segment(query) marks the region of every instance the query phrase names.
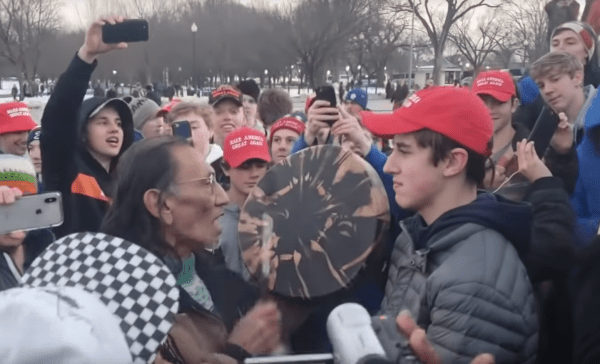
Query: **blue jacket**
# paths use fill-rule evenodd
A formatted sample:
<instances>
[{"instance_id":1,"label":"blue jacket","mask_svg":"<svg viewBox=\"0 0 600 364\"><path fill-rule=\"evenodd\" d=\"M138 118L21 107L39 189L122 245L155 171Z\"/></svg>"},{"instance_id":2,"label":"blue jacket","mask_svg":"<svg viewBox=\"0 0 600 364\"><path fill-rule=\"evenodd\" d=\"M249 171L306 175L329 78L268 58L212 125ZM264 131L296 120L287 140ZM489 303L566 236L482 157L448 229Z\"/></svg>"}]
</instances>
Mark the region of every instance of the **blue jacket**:
<instances>
[{"instance_id":1,"label":"blue jacket","mask_svg":"<svg viewBox=\"0 0 600 364\"><path fill-rule=\"evenodd\" d=\"M596 95L591 102L585 117L584 128L585 132L583 137L577 148L579 172L574 192L571 197L571 202L577 218L576 222L577 244L583 246L588 244L597 233L600 220L600 190L599 186L600 176L600 146L595 146L591 137L592 130L600 126L600 101Z\"/></svg>"}]
</instances>

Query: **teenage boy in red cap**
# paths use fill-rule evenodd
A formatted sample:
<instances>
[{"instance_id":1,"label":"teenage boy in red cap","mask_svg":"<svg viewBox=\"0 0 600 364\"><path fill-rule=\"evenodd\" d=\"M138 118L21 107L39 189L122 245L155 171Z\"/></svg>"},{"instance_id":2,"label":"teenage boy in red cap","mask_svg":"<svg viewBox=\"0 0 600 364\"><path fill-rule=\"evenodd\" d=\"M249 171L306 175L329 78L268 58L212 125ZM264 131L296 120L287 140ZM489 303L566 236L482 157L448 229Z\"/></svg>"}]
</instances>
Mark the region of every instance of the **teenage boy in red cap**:
<instances>
[{"instance_id":1,"label":"teenage boy in red cap","mask_svg":"<svg viewBox=\"0 0 600 364\"><path fill-rule=\"evenodd\" d=\"M23 156L27 153L27 139L30 131L37 126L31 117L27 105L21 102L10 102L8 103L0 104L0 153L11 154Z\"/></svg>"},{"instance_id":2,"label":"teenage boy in red cap","mask_svg":"<svg viewBox=\"0 0 600 364\"><path fill-rule=\"evenodd\" d=\"M384 171L393 177L395 200L400 207L415 211L416 215L401 221L402 232L395 243L381 312L394 317L407 309L424 331L443 362L466 363L481 353L490 353L500 362L534 363L537 348L538 326L531 284L519 256L529 238L531 211L528 205L510 202L476 189L484 179L486 161L491 154L493 123L485 104L469 90L438 87L418 92L409 98L403 107L388 115L363 113L363 123L375 136L392 138L394 148L384 167Z\"/></svg>"},{"instance_id":3,"label":"teenage boy in red cap","mask_svg":"<svg viewBox=\"0 0 600 364\"><path fill-rule=\"evenodd\" d=\"M209 104L213 107L214 113L214 143L222 147L226 136L234 130L245 125L246 119L243 110L243 94L235 87L228 85L224 85L212 91L209 97Z\"/></svg>"},{"instance_id":4,"label":"teenage boy in red cap","mask_svg":"<svg viewBox=\"0 0 600 364\"><path fill-rule=\"evenodd\" d=\"M289 156L292 148L305 129L305 124L297 118L293 116L286 116L276 121L271 127L269 134L270 136L269 141L271 157L275 165Z\"/></svg>"},{"instance_id":5,"label":"teenage boy in red cap","mask_svg":"<svg viewBox=\"0 0 600 364\"><path fill-rule=\"evenodd\" d=\"M265 135L259 131L248 127L242 127L232 132L225 138L224 145L223 170L230 180L230 187L227 192L230 202L225 208L225 213L221 220L222 233L220 243L227 267L231 270L240 274L244 279L249 280L250 276L243 262L238 241L238 225L241 209L244 205L252 189L265 174L271 161L268 145Z\"/></svg>"}]
</instances>

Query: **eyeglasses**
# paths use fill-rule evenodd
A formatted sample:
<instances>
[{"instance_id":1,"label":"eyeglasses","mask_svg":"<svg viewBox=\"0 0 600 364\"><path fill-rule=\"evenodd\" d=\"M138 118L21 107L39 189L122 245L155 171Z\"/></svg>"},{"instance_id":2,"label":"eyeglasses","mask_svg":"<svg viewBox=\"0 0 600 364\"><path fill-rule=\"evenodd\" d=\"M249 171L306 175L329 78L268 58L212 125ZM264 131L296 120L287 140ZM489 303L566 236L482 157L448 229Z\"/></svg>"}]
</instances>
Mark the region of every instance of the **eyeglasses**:
<instances>
[{"instance_id":1,"label":"eyeglasses","mask_svg":"<svg viewBox=\"0 0 600 364\"><path fill-rule=\"evenodd\" d=\"M182 355L176 344L176 343L172 336L169 333L167 339L159 348L159 352L163 359L164 359L170 363L175 364L185 364L185 362L182 358Z\"/></svg>"},{"instance_id":2,"label":"eyeglasses","mask_svg":"<svg viewBox=\"0 0 600 364\"><path fill-rule=\"evenodd\" d=\"M209 185L211 189L211 192L214 196L215 192L216 177L214 173L212 173L207 177L200 178L179 182L175 183L177 184L192 183L192 182L207 181L204 185L204 186Z\"/></svg>"}]
</instances>

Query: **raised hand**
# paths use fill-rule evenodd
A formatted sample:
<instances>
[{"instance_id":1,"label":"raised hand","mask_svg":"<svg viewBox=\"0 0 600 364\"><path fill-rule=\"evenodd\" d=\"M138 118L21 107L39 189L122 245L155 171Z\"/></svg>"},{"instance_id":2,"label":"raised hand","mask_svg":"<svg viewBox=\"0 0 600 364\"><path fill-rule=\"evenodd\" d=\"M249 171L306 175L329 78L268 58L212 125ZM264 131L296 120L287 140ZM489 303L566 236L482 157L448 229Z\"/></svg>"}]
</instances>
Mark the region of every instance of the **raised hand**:
<instances>
[{"instance_id":1,"label":"raised hand","mask_svg":"<svg viewBox=\"0 0 600 364\"><path fill-rule=\"evenodd\" d=\"M127 43L109 44L104 43L102 39L102 27L106 24L114 24L123 22L126 19L122 16L113 15L102 17L92 23L86 32L85 41L79 50L78 55L83 61L92 64L98 55L109 52L116 49L124 49L128 47Z\"/></svg>"},{"instance_id":2,"label":"raised hand","mask_svg":"<svg viewBox=\"0 0 600 364\"><path fill-rule=\"evenodd\" d=\"M340 118L332 127L332 133L337 136L341 135L345 135L354 145L359 147L362 156L366 156L370 151L372 142L367 137L362 129L361 125L355 117L351 115L342 107L338 106Z\"/></svg>"},{"instance_id":3,"label":"raised hand","mask_svg":"<svg viewBox=\"0 0 600 364\"><path fill-rule=\"evenodd\" d=\"M533 141L529 142L525 139L517 143L517 154L519 169L517 171L527 178L529 182L533 183L535 181L540 178L553 176L551 172L538 156L535 150Z\"/></svg>"},{"instance_id":4,"label":"raised hand","mask_svg":"<svg viewBox=\"0 0 600 364\"><path fill-rule=\"evenodd\" d=\"M567 154L572 147L574 142L573 133L573 125L569 122L565 113L563 112L558 114L560 120L555 132L550 142L550 144L555 151L560 154Z\"/></svg>"},{"instance_id":5,"label":"raised hand","mask_svg":"<svg viewBox=\"0 0 600 364\"><path fill-rule=\"evenodd\" d=\"M338 110L330 105L329 101L319 100L315 100L307 112L307 126L304 133L305 140L308 145L311 145L321 129L328 128L331 126L326 122L334 122L339 119Z\"/></svg>"}]
</instances>

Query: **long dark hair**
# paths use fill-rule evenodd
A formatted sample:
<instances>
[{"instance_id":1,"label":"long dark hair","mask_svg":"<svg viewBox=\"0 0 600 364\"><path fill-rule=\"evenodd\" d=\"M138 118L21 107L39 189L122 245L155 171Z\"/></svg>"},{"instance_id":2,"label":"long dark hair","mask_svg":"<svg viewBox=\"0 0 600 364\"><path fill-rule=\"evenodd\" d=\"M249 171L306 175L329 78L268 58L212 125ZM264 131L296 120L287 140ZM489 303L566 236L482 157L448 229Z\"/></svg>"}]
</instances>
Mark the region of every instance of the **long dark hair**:
<instances>
[{"instance_id":1,"label":"long dark hair","mask_svg":"<svg viewBox=\"0 0 600 364\"><path fill-rule=\"evenodd\" d=\"M151 189L156 189L160 191L159 198L160 205L168 195L173 192L172 184L177 173L177 164L172 155L172 150L176 147L189 146L185 140L174 137L160 137L144 140L136 143L124 153L119 162L116 173L116 184L113 191L113 201L102 223L101 231L107 234L125 239L141 246L160 257L167 255L174 255L173 247L165 242L160 220L149 213L143 201L145 192Z\"/></svg>"}]
</instances>

